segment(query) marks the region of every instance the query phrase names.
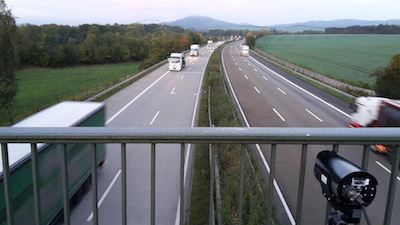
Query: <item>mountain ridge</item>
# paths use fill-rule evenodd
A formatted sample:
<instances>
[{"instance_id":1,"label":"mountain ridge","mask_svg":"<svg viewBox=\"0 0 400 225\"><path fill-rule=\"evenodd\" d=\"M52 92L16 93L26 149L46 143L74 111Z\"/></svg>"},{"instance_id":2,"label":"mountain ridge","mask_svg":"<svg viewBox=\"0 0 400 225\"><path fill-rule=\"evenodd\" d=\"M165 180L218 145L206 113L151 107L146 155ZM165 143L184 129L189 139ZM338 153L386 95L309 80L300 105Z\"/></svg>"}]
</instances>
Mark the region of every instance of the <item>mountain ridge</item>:
<instances>
[{"instance_id":1,"label":"mountain ridge","mask_svg":"<svg viewBox=\"0 0 400 225\"><path fill-rule=\"evenodd\" d=\"M259 26L253 25L246 23L237 24L214 19L210 17L200 16L189 16L175 21L159 23L171 26L181 26L182 28L196 30L226 29L247 29L251 30L268 29L274 29L304 26L304 29L310 29L314 28L318 30L322 30L329 27L335 27L342 28L350 26L364 26L385 24L392 25L400 25L400 19L393 19L381 21L382 20L367 20L345 19L340 19L328 21L319 20L287 24L280 24L269 26Z\"/></svg>"}]
</instances>

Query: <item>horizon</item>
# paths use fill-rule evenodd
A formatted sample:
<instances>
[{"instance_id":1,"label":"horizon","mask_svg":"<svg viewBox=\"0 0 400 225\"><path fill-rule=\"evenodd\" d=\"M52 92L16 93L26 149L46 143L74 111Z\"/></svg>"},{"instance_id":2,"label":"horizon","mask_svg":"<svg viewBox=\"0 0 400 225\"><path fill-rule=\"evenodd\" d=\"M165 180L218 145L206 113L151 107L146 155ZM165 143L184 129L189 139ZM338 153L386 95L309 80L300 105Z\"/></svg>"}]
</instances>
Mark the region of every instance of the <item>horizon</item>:
<instances>
[{"instance_id":1,"label":"horizon","mask_svg":"<svg viewBox=\"0 0 400 225\"><path fill-rule=\"evenodd\" d=\"M37 25L50 24L77 26L81 24L124 24L139 23L144 24L170 22L196 14L222 21L238 24L249 24L266 27L281 24L303 23L307 21L331 21L346 18L351 18L356 20L383 21L394 19L400 19L400 0L382 0L378 2L374 0L327 0L322 2L318 0L285 0L277 2L267 2L259 0L205 0L200 3L177 0L164 1L158 0L148 0L144 2L137 0L117 0L111 2L107 0L71 0L67 1L59 0L5 0L6 4L16 18L16 24L33 24Z\"/></svg>"}]
</instances>

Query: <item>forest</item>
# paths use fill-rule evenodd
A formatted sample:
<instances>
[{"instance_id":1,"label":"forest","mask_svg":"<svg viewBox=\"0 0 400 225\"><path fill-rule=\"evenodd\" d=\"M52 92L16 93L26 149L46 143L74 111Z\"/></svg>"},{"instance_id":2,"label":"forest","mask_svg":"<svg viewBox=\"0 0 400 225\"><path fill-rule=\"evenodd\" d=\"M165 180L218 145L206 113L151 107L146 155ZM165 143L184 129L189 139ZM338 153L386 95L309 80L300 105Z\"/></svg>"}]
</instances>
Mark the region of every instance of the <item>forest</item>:
<instances>
[{"instance_id":1,"label":"forest","mask_svg":"<svg viewBox=\"0 0 400 225\"><path fill-rule=\"evenodd\" d=\"M177 51L179 52L188 49L191 43L203 43L207 41L201 34L175 26L170 26L154 24L106 25L86 24L75 27L53 24L37 26L37 25L26 24L18 27L17 37L15 42L19 60L20 67L34 66L47 67L60 67L92 64L113 63L132 61L142 61L146 59L152 61L153 63L166 58L170 52Z\"/></svg>"},{"instance_id":2,"label":"forest","mask_svg":"<svg viewBox=\"0 0 400 225\"><path fill-rule=\"evenodd\" d=\"M325 34L400 34L400 26L396 25L385 25L381 24L377 26L351 26L343 28L325 28Z\"/></svg>"}]
</instances>

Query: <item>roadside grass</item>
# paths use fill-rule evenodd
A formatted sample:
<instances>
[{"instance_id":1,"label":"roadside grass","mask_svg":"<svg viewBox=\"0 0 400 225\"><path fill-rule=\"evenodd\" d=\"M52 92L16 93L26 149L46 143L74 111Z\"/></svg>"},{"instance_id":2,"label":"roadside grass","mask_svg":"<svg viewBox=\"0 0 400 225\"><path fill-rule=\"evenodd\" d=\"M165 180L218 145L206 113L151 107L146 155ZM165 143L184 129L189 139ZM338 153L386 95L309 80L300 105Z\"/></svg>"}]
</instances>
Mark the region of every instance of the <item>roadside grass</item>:
<instances>
[{"instance_id":1,"label":"roadside grass","mask_svg":"<svg viewBox=\"0 0 400 225\"><path fill-rule=\"evenodd\" d=\"M102 65L77 67L58 69L38 69L24 70L17 73L19 91L16 97L15 106L13 112L13 124L26 117L54 104L62 101L71 100L83 101L92 96L137 73L139 69L140 63L135 62L133 63L112 64ZM4 111L0 111L0 125L5 126L11 125L11 122Z\"/></svg>"},{"instance_id":2,"label":"roadside grass","mask_svg":"<svg viewBox=\"0 0 400 225\"><path fill-rule=\"evenodd\" d=\"M199 121L199 126L208 127L210 123L209 116L210 112L211 122L215 127L237 127L240 122L237 118L235 106L232 102L230 95L225 92L225 79L220 72L220 60L221 62L220 49L224 46L220 46L214 52L210 59L206 69L203 90L207 91L203 96L201 101ZM222 203L220 208L217 207L216 214L219 212L222 219L222 224L235 224L238 220L239 190L240 178L240 159L241 145L229 144L214 144L213 147L217 155L217 159L220 175L220 190ZM246 151L244 186L242 224L265 224L267 212L267 193L265 183L259 170L251 151ZM208 224L209 212L209 187L210 183L209 145L196 145L193 180L189 214L189 224L193 225ZM280 224L275 208L274 210L273 217L274 224ZM253 173L251 165L254 169ZM215 214L215 218L219 217Z\"/></svg>"},{"instance_id":3,"label":"roadside grass","mask_svg":"<svg viewBox=\"0 0 400 225\"><path fill-rule=\"evenodd\" d=\"M400 48L400 35L365 35L361 34L359 35L276 35L263 37L257 40L256 47L272 55L302 67L344 82L353 85L369 89L373 89L376 77L369 77L378 67L385 67L389 64L391 57L397 53Z\"/></svg>"}]
</instances>

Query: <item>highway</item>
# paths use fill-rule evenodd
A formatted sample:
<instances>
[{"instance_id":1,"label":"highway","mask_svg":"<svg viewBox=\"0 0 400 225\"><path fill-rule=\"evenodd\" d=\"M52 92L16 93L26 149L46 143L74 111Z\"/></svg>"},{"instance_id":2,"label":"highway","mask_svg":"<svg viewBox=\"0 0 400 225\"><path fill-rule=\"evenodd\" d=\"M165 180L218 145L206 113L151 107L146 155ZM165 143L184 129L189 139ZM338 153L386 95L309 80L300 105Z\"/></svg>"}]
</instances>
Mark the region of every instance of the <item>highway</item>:
<instances>
[{"instance_id":1,"label":"highway","mask_svg":"<svg viewBox=\"0 0 400 225\"><path fill-rule=\"evenodd\" d=\"M186 67L180 72L168 71L168 64L162 66L106 100L106 127L191 127L195 126L197 108L202 91L201 87L205 68L212 51L206 48L201 48L199 57L186 57ZM179 224L178 207L179 203L180 153L180 145L174 144L161 144L156 146L156 186L155 224ZM150 224L150 189L150 157L151 144L127 144L127 216L128 224ZM107 162L104 167L98 169L98 184L99 224L121 224L121 166L120 145L108 144L106 148L107 154ZM71 224L92 224L92 202L91 193L87 193L79 205L73 209L71 217ZM187 145L185 159L185 175L186 187L191 187L188 185L192 158L190 149L194 146ZM189 199L190 190L185 189L185 200Z\"/></svg>"},{"instance_id":2,"label":"highway","mask_svg":"<svg viewBox=\"0 0 400 225\"><path fill-rule=\"evenodd\" d=\"M241 57L239 53L241 40L229 44L223 49L222 56L229 82L248 122L247 126L256 127L348 127L350 117L348 109L349 104L300 80L277 68L266 63L255 56ZM276 168L277 193L283 193L279 201L283 202L282 206L277 206L281 216L285 217L285 224L295 224L294 216L296 212L297 194L300 167L301 151L301 146L278 145L277 149ZM332 146L308 146L306 173L306 178L302 214L302 224L324 224L324 220L327 200L322 196L322 190L313 173L316 156L321 150L332 150ZM390 175L384 168L391 168L390 159L385 155L380 155L371 153L368 167L368 171L379 180L377 196L371 205L366 208L372 224L383 224ZM349 160L361 166L362 146L340 146L339 152ZM396 197L391 224L400 224L400 216L395 213L400 211L400 187L397 183ZM261 146L262 152L268 161L270 157L270 146ZM364 217L361 224L366 224Z\"/></svg>"}]
</instances>

